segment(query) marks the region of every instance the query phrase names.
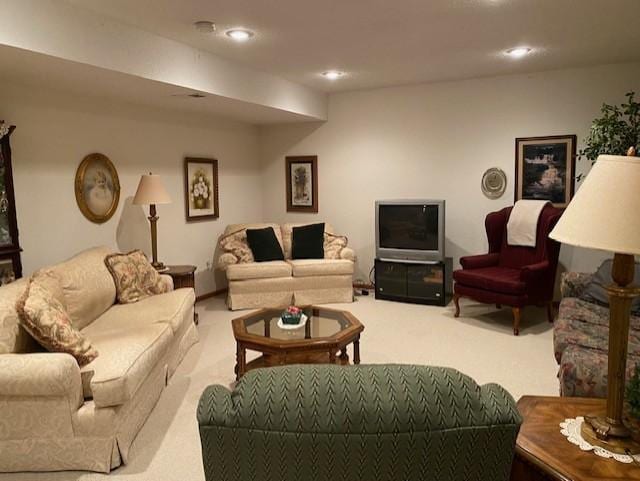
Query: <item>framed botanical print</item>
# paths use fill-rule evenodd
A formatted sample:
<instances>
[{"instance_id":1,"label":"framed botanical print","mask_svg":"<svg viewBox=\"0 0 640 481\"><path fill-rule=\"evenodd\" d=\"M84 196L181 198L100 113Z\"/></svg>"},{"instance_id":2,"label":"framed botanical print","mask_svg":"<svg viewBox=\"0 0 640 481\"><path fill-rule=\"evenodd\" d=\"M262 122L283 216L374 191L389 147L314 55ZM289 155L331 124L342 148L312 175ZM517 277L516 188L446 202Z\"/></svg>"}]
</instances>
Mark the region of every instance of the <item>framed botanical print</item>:
<instances>
[{"instance_id":1,"label":"framed botanical print","mask_svg":"<svg viewBox=\"0 0 640 481\"><path fill-rule=\"evenodd\" d=\"M287 212L307 212L318 213L318 187L317 156L289 156L285 158L286 174L286 178Z\"/></svg>"},{"instance_id":2,"label":"framed botanical print","mask_svg":"<svg viewBox=\"0 0 640 481\"><path fill-rule=\"evenodd\" d=\"M114 214L118 206L120 191L119 179L115 167L108 157L99 153L94 153L86 156L80 164L76 172L75 181L75 194L77 203L84 216L89 220L95 223L103 223L109 220Z\"/></svg>"},{"instance_id":3,"label":"framed botanical print","mask_svg":"<svg viewBox=\"0 0 640 481\"><path fill-rule=\"evenodd\" d=\"M214 219L219 217L219 197L218 174L218 162L216 159L198 158L193 158L187 157L184 162L185 190L185 197L186 215L187 221Z\"/></svg>"},{"instance_id":4,"label":"framed botanical print","mask_svg":"<svg viewBox=\"0 0 640 481\"><path fill-rule=\"evenodd\" d=\"M555 207L564 208L568 205L574 193L576 149L576 135L566 135L564 136L556 136L521 138L516 138L516 147L515 172L516 176L515 193L515 201L522 199L549 200Z\"/></svg>"}]
</instances>

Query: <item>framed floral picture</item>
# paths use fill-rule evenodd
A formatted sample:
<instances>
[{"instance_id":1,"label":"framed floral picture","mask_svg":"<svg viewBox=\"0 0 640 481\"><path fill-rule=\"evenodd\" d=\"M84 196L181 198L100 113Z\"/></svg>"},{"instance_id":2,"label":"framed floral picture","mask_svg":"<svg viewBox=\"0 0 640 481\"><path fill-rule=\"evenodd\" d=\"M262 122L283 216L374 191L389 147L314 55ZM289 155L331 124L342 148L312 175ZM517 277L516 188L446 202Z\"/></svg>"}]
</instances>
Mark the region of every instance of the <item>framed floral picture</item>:
<instances>
[{"instance_id":1,"label":"framed floral picture","mask_svg":"<svg viewBox=\"0 0 640 481\"><path fill-rule=\"evenodd\" d=\"M515 172L516 176L515 201L522 199L547 200L552 202L555 207L564 208L569 204L574 192L576 149L576 135L565 135L563 136L556 136L521 138L516 138L516 151Z\"/></svg>"},{"instance_id":2,"label":"framed floral picture","mask_svg":"<svg viewBox=\"0 0 640 481\"><path fill-rule=\"evenodd\" d=\"M287 212L307 212L318 213L318 187L317 156L289 156L285 159L286 168Z\"/></svg>"},{"instance_id":3,"label":"framed floral picture","mask_svg":"<svg viewBox=\"0 0 640 481\"><path fill-rule=\"evenodd\" d=\"M185 189L185 197L186 215L187 221L214 219L219 217L218 164L217 159L197 158L186 157L184 163Z\"/></svg>"}]
</instances>

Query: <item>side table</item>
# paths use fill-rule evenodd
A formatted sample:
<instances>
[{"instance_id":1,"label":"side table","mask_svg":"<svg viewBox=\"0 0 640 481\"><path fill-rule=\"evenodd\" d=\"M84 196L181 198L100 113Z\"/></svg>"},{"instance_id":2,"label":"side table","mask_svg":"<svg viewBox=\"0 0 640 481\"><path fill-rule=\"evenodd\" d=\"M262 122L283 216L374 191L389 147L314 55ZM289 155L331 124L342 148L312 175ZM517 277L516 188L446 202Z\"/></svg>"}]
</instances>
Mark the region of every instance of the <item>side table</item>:
<instances>
[{"instance_id":1,"label":"side table","mask_svg":"<svg viewBox=\"0 0 640 481\"><path fill-rule=\"evenodd\" d=\"M167 270L160 273L162 274L166 274L172 277L175 289L182 288L191 288L195 289L195 272L198 267L191 265L169 265ZM194 311L194 322L197 326L199 319L198 313Z\"/></svg>"},{"instance_id":2,"label":"side table","mask_svg":"<svg viewBox=\"0 0 640 481\"><path fill-rule=\"evenodd\" d=\"M599 457L592 452L584 452L570 442L560 432L559 424L566 419L588 414L605 413L607 400L601 399L530 396L524 396L518 402L518 408L524 420L516 442L515 456L512 468L511 481L591 481L640 480L640 464L626 464L610 459Z\"/></svg>"}]
</instances>

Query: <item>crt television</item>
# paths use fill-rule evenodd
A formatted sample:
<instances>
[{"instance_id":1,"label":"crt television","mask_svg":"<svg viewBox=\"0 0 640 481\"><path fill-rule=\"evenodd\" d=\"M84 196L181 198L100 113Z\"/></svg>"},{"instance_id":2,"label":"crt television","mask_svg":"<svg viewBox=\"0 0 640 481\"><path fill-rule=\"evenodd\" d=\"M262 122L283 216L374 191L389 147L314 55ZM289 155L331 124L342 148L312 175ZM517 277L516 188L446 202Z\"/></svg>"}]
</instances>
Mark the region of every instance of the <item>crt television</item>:
<instances>
[{"instance_id":1,"label":"crt television","mask_svg":"<svg viewBox=\"0 0 640 481\"><path fill-rule=\"evenodd\" d=\"M445 234L445 200L390 200L390 201L376 201L376 257L380 259L431 262L439 262L444 260L445 256L444 244Z\"/></svg>"}]
</instances>

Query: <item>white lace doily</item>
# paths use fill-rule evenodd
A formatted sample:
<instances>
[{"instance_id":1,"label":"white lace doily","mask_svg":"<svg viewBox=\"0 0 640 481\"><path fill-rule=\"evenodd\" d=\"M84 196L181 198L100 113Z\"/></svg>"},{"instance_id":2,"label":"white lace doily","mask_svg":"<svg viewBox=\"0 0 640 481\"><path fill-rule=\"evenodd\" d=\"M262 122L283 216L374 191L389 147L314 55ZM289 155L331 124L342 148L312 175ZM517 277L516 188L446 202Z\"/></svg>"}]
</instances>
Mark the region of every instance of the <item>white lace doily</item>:
<instances>
[{"instance_id":1,"label":"white lace doily","mask_svg":"<svg viewBox=\"0 0 640 481\"><path fill-rule=\"evenodd\" d=\"M581 434L581 427L584 419L581 415L580 417L567 419L564 422L560 423L561 432L568 440L568 441L577 446L584 451L591 451L598 456L605 458L609 458L614 459L619 462L629 464L635 461L640 463L640 455L626 455L613 453L601 447L592 445L585 440Z\"/></svg>"}]
</instances>

